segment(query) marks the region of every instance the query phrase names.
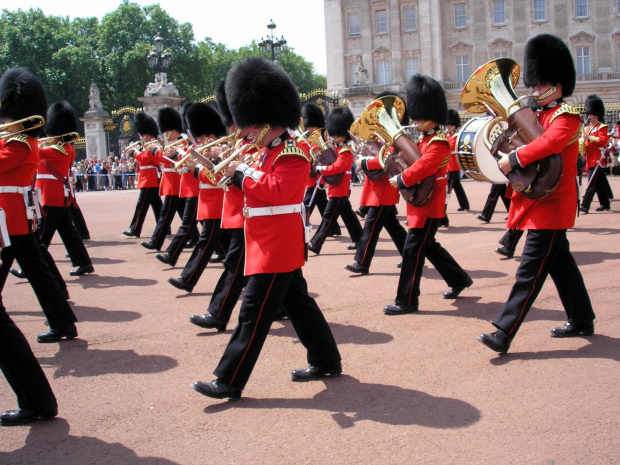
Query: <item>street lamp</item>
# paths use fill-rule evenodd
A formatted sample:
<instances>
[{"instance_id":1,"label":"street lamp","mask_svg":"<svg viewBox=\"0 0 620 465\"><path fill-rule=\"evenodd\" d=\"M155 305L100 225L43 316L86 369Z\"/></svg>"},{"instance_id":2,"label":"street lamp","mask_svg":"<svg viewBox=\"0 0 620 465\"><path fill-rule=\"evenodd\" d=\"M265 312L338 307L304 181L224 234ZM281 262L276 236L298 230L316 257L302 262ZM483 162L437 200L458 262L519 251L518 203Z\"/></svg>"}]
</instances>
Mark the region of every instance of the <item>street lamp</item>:
<instances>
[{"instance_id":1,"label":"street lamp","mask_svg":"<svg viewBox=\"0 0 620 465\"><path fill-rule=\"evenodd\" d=\"M164 50L164 42L162 36L156 35L153 40L153 45L154 49L151 51L147 57L149 67L153 68L157 67L158 73L162 73L165 68L169 67L172 60L172 54L169 49Z\"/></svg>"},{"instance_id":2,"label":"street lamp","mask_svg":"<svg viewBox=\"0 0 620 465\"><path fill-rule=\"evenodd\" d=\"M269 31L266 39L261 38L261 42L258 44L262 55L271 54L271 60L275 61L275 55L284 51L284 47L287 43L287 42L282 35L280 39L276 39L275 32L276 25L271 19L270 22L267 26Z\"/></svg>"}]
</instances>

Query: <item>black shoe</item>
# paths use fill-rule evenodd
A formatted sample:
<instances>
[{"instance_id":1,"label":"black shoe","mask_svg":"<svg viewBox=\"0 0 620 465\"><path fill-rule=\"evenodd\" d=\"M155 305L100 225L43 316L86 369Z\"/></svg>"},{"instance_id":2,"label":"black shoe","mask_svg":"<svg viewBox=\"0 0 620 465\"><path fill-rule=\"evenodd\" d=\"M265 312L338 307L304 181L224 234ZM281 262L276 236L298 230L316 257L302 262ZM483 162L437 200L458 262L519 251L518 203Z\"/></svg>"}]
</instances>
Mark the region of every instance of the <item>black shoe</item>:
<instances>
[{"instance_id":1,"label":"black shoe","mask_svg":"<svg viewBox=\"0 0 620 465\"><path fill-rule=\"evenodd\" d=\"M169 279L168 277L168 282L173 286L178 289L183 290L189 293L193 292L193 286L183 278L174 278L170 277Z\"/></svg>"},{"instance_id":2,"label":"black shoe","mask_svg":"<svg viewBox=\"0 0 620 465\"><path fill-rule=\"evenodd\" d=\"M157 250L159 251L161 247L157 247L155 243L152 242L154 241L142 241L141 244L144 248L151 250Z\"/></svg>"},{"instance_id":3,"label":"black shoe","mask_svg":"<svg viewBox=\"0 0 620 465\"><path fill-rule=\"evenodd\" d=\"M276 314L274 317L274 321L280 321L288 319L288 317L286 311L285 312L284 308L281 308Z\"/></svg>"},{"instance_id":4,"label":"black shoe","mask_svg":"<svg viewBox=\"0 0 620 465\"><path fill-rule=\"evenodd\" d=\"M395 304L391 305L385 306L383 310L386 315L399 315L417 312L418 310L418 306L408 306L402 305Z\"/></svg>"},{"instance_id":5,"label":"black shoe","mask_svg":"<svg viewBox=\"0 0 620 465\"><path fill-rule=\"evenodd\" d=\"M457 211L469 211L469 208L463 208L459 207L458 209L457 207Z\"/></svg>"},{"instance_id":6,"label":"black shoe","mask_svg":"<svg viewBox=\"0 0 620 465\"><path fill-rule=\"evenodd\" d=\"M90 240L92 238L89 236L84 236L83 238L82 236L82 241L85 242Z\"/></svg>"},{"instance_id":7,"label":"black shoe","mask_svg":"<svg viewBox=\"0 0 620 465\"><path fill-rule=\"evenodd\" d=\"M495 252L507 258L512 258L514 254L514 252L509 249L505 247L495 248Z\"/></svg>"},{"instance_id":8,"label":"black shoe","mask_svg":"<svg viewBox=\"0 0 620 465\"><path fill-rule=\"evenodd\" d=\"M91 263L91 265L88 265L80 266L76 269L70 270L70 276L82 276L86 274L89 274L94 272L94 268Z\"/></svg>"},{"instance_id":9,"label":"black shoe","mask_svg":"<svg viewBox=\"0 0 620 465\"><path fill-rule=\"evenodd\" d=\"M464 289L469 287L473 284L473 280L470 278L468 278L468 281L464 286L460 287L454 287L448 291L444 292L443 297L445 299L456 299Z\"/></svg>"},{"instance_id":10,"label":"black shoe","mask_svg":"<svg viewBox=\"0 0 620 465\"><path fill-rule=\"evenodd\" d=\"M512 340L503 330L498 330L489 334L480 334L477 339L482 343L491 349L495 351L503 354L507 353L510 347Z\"/></svg>"},{"instance_id":11,"label":"black shoe","mask_svg":"<svg viewBox=\"0 0 620 465\"><path fill-rule=\"evenodd\" d=\"M211 259L210 258L209 263L220 263L224 260L225 256L223 255L215 254L217 255L213 255Z\"/></svg>"},{"instance_id":12,"label":"black shoe","mask_svg":"<svg viewBox=\"0 0 620 465\"><path fill-rule=\"evenodd\" d=\"M64 290L61 290L63 296L67 301L71 299L70 298L69 292L67 288L64 288Z\"/></svg>"},{"instance_id":13,"label":"black shoe","mask_svg":"<svg viewBox=\"0 0 620 465\"><path fill-rule=\"evenodd\" d=\"M37 337L37 342L42 343L50 343L57 342L64 338L71 340L77 337L78 333L75 325L73 324L62 329L50 329L48 332L39 334Z\"/></svg>"},{"instance_id":14,"label":"black shoe","mask_svg":"<svg viewBox=\"0 0 620 465\"><path fill-rule=\"evenodd\" d=\"M354 244L350 244L347 246L347 250L356 250L357 248L357 242L352 243Z\"/></svg>"},{"instance_id":15,"label":"black shoe","mask_svg":"<svg viewBox=\"0 0 620 465\"><path fill-rule=\"evenodd\" d=\"M320 367L311 365L306 369L293 370L291 374L292 381L299 382L304 382L316 380L326 377L336 377L342 374L342 366L340 362L328 367Z\"/></svg>"},{"instance_id":16,"label":"black shoe","mask_svg":"<svg viewBox=\"0 0 620 465\"><path fill-rule=\"evenodd\" d=\"M194 382L191 387L198 392L208 397L219 399L230 398L231 401L238 401L241 396L242 390L231 385L216 379L210 383L206 383L199 381Z\"/></svg>"},{"instance_id":17,"label":"black shoe","mask_svg":"<svg viewBox=\"0 0 620 465\"><path fill-rule=\"evenodd\" d=\"M610 207L609 206L605 207L606 206L600 206L595 209L595 211L599 212L602 211L609 211L610 209Z\"/></svg>"},{"instance_id":18,"label":"black shoe","mask_svg":"<svg viewBox=\"0 0 620 465\"><path fill-rule=\"evenodd\" d=\"M10 268L10 273L14 276L21 279L26 279L26 276L22 269Z\"/></svg>"},{"instance_id":19,"label":"black shoe","mask_svg":"<svg viewBox=\"0 0 620 465\"><path fill-rule=\"evenodd\" d=\"M310 242L309 242L307 246L309 251L313 252L314 254L319 255L321 250L316 247Z\"/></svg>"},{"instance_id":20,"label":"black shoe","mask_svg":"<svg viewBox=\"0 0 620 465\"><path fill-rule=\"evenodd\" d=\"M3 412L0 416L0 426L16 426L39 420L48 420L52 419L58 415L58 410L57 405L52 405L52 406L35 409L21 409Z\"/></svg>"},{"instance_id":21,"label":"black shoe","mask_svg":"<svg viewBox=\"0 0 620 465\"><path fill-rule=\"evenodd\" d=\"M189 320L193 324L206 329L216 329L218 332L225 331L227 323L224 322L215 317L212 314L208 313L203 315L192 315Z\"/></svg>"},{"instance_id":22,"label":"black shoe","mask_svg":"<svg viewBox=\"0 0 620 465\"><path fill-rule=\"evenodd\" d=\"M588 214L588 209L582 206L579 209L579 211L585 214Z\"/></svg>"},{"instance_id":23,"label":"black shoe","mask_svg":"<svg viewBox=\"0 0 620 465\"><path fill-rule=\"evenodd\" d=\"M169 254L159 254L159 253L154 256L159 260L159 261L165 264L169 265L173 267L175 266L176 262Z\"/></svg>"},{"instance_id":24,"label":"black shoe","mask_svg":"<svg viewBox=\"0 0 620 465\"><path fill-rule=\"evenodd\" d=\"M186 243L186 247L190 248L194 248L196 246L197 242L197 241L192 240L188 240Z\"/></svg>"},{"instance_id":25,"label":"black shoe","mask_svg":"<svg viewBox=\"0 0 620 465\"><path fill-rule=\"evenodd\" d=\"M486 223L489 223L490 221L491 220L485 217L481 214L479 214L478 216L477 214L477 219L478 219Z\"/></svg>"},{"instance_id":26,"label":"black shoe","mask_svg":"<svg viewBox=\"0 0 620 465\"><path fill-rule=\"evenodd\" d=\"M369 272L369 267L366 267L356 262L351 265L345 265L344 268L354 273L358 273L363 275L367 275Z\"/></svg>"},{"instance_id":27,"label":"black shoe","mask_svg":"<svg viewBox=\"0 0 620 465\"><path fill-rule=\"evenodd\" d=\"M562 327L556 327L551 330L551 337L562 338L571 337L586 336L590 336L594 334L594 327L593 322L586 323L582 324L576 324L570 321Z\"/></svg>"},{"instance_id":28,"label":"black shoe","mask_svg":"<svg viewBox=\"0 0 620 465\"><path fill-rule=\"evenodd\" d=\"M129 237L134 237L139 238L140 236L140 234L133 231L134 230L128 229L130 230L123 231L122 234Z\"/></svg>"},{"instance_id":29,"label":"black shoe","mask_svg":"<svg viewBox=\"0 0 620 465\"><path fill-rule=\"evenodd\" d=\"M449 220L447 216L445 216L445 217L441 219L440 226L441 227L449 227Z\"/></svg>"},{"instance_id":30,"label":"black shoe","mask_svg":"<svg viewBox=\"0 0 620 465\"><path fill-rule=\"evenodd\" d=\"M366 216L367 215L358 209L354 211L356 212L355 213L359 218L364 219L365 219Z\"/></svg>"},{"instance_id":31,"label":"black shoe","mask_svg":"<svg viewBox=\"0 0 620 465\"><path fill-rule=\"evenodd\" d=\"M402 268L402 262L398 262L397 264L397 268L400 269Z\"/></svg>"}]
</instances>

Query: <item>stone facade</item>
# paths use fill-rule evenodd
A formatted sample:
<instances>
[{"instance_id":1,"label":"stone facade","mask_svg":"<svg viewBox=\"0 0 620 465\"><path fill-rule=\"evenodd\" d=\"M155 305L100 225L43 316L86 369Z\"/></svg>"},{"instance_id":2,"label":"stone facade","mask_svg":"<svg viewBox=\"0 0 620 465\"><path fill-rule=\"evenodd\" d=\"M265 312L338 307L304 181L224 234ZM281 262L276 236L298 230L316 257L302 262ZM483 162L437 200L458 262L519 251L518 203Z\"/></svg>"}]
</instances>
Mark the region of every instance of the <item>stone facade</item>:
<instances>
[{"instance_id":1,"label":"stone facade","mask_svg":"<svg viewBox=\"0 0 620 465\"><path fill-rule=\"evenodd\" d=\"M358 116L366 105L380 92L387 90L403 93L407 78L417 72L431 76L444 84L450 108L461 108L460 97L464 83L479 66L497 57L510 57L522 65L525 44L530 37L540 33L551 33L563 39L572 51L578 71L578 83L572 98L575 104L583 103L588 94L597 94L608 104L618 105L620 94L620 0L346 0L324 0L327 53L327 82L329 91L337 91L348 100L353 113ZM515 90L523 95L526 91L521 81ZM367 73L360 73L360 62Z\"/></svg>"}]
</instances>

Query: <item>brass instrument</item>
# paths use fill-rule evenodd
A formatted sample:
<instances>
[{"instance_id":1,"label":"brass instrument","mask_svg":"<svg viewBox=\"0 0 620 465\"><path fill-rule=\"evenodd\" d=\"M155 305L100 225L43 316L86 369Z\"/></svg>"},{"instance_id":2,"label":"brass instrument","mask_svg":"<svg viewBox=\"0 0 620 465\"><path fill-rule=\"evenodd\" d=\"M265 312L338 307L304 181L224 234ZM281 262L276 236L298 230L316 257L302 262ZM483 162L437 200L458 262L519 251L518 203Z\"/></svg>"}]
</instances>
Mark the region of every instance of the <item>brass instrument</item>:
<instances>
[{"instance_id":1,"label":"brass instrument","mask_svg":"<svg viewBox=\"0 0 620 465\"><path fill-rule=\"evenodd\" d=\"M127 153L127 151L131 150L132 149L140 150L140 152L143 148L144 143L141 139L139 140L134 142L125 147L124 152Z\"/></svg>"},{"instance_id":2,"label":"brass instrument","mask_svg":"<svg viewBox=\"0 0 620 465\"><path fill-rule=\"evenodd\" d=\"M188 143L187 139L185 135L182 135L182 137L175 141L169 144L166 144L163 150L164 153L168 151L170 148L177 147L181 145L187 145Z\"/></svg>"},{"instance_id":3,"label":"brass instrument","mask_svg":"<svg viewBox=\"0 0 620 465\"><path fill-rule=\"evenodd\" d=\"M17 120L0 125L0 139L6 140L13 136L17 134L23 133L32 129L38 128L44 126L46 120L41 116L37 115L33 115L23 119ZM24 123L26 122L31 122L35 123L32 126L15 131L7 132L4 130L15 125Z\"/></svg>"},{"instance_id":4,"label":"brass instrument","mask_svg":"<svg viewBox=\"0 0 620 465\"><path fill-rule=\"evenodd\" d=\"M234 143L237 138L239 131L237 133L225 136L221 138L193 148L180 160L173 165L173 168L181 174L187 172L190 167L194 165L201 164L210 168L214 166L204 155L205 152L214 147L225 144ZM194 142L196 141L192 138Z\"/></svg>"},{"instance_id":5,"label":"brass instrument","mask_svg":"<svg viewBox=\"0 0 620 465\"><path fill-rule=\"evenodd\" d=\"M57 143L65 144L70 143L74 143L80 136L76 131L68 133L56 136L51 136L39 139L39 147L46 147L52 145L56 145L51 143L57 139L61 140Z\"/></svg>"}]
</instances>

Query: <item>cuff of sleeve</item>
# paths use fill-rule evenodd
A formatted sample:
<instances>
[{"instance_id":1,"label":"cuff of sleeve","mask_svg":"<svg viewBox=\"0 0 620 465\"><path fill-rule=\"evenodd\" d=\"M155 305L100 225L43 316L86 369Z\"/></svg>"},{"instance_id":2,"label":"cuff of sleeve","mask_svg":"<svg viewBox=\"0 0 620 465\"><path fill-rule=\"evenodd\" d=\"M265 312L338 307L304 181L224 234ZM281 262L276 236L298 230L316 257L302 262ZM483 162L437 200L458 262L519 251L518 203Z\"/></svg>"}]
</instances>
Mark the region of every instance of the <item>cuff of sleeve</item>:
<instances>
[{"instance_id":1,"label":"cuff of sleeve","mask_svg":"<svg viewBox=\"0 0 620 465\"><path fill-rule=\"evenodd\" d=\"M509 158L510 165L512 169L513 170L517 169L522 167L522 166L518 158L517 151L512 151L509 155L508 160Z\"/></svg>"},{"instance_id":2,"label":"cuff of sleeve","mask_svg":"<svg viewBox=\"0 0 620 465\"><path fill-rule=\"evenodd\" d=\"M366 170L368 170L367 162L367 158L366 160L365 158L361 160L361 169Z\"/></svg>"},{"instance_id":3,"label":"cuff of sleeve","mask_svg":"<svg viewBox=\"0 0 620 465\"><path fill-rule=\"evenodd\" d=\"M399 189L406 189L408 186L404 183L402 179L402 175L400 173L397 177L397 184Z\"/></svg>"}]
</instances>

